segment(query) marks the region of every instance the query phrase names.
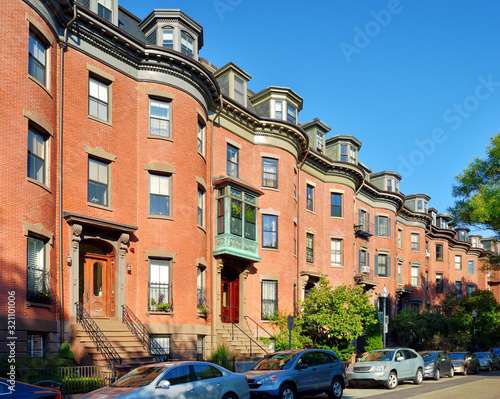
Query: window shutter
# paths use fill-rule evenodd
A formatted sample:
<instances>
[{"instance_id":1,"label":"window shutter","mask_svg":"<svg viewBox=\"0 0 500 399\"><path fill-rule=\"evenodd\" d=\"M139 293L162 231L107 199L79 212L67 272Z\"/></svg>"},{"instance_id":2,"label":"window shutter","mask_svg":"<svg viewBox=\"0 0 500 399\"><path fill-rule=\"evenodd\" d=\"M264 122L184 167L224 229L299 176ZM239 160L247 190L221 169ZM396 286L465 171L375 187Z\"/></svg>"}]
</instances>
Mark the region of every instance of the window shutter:
<instances>
[{"instance_id":1,"label":"window shutter","mask_svg":"<svg viewBox=\"0 0 500 399\"><path fill-rule=\"evenodd\" d=\"M391 218L388 218L388 237L391 237Z\"/></svg>"},{"instance_id":2,"label":"window shutter","mask_svg":"<svg viewBox=\"0 0 500 399\"><path fill-rule=\"evenodd\" d=\"M370 265L370 256L368 252L367 253L366 257L367 263L368 268Z\"/></svg>"},{"instance_id":3,"label":"window shutter","mask_svg":"<svg viewBox=\"0 0 500 399\"><path fill-rule=\"evenodd\" d=\"M370 233L370 214L368 213L366 213L366 218L367 228L367 232Z\"/></svg>"},{"instance_id":4,"label":"window shutter","mask_svg":"<svg viewBox=\"0 0 500 399\"><path fill-rule=\"evenodd\" d=\"M362 251L360 250L359 249L358 256L358 265L359 273L361 273L361 255Z\"/></svg>"},{"instance_id":5,"label":"window shutter","mask_svg":"<svg viewBox=\"0 0 500 399\"><path fill-rule=\"evenodd\" d=\"M375 216L375 235L379 236L377 235L379 235L378 220L378 216Z\"/></svg>"},{"instance_id":6,"label":"window shutter","mask_svg":"<svg viewBox=\"0 0 500 399\"><path fill-rule=\"evenodd\" d=\"M388 262L387 266L388 274L389 279L391 277L391 273L392 263L391 258L392 257L388 256Z\"/></svg>"},{"instance_id":7,"label":"window shutter","mask_svg":"<svg viewBox=\"0 0 500 399\"><path fill-rule=\"evenodd\" d=\"M377 276L378 276L378 255L375 255L374 258L374 275Z\"/></svg>"},{"instance_id":8,"label":"window shutter","mask_svg":"<svg viewBox=\"0 0 500 399\"><path fill-rule=\"evenodd\" d=\"M362 219L362 212L360 208L358 211L358 223L360 226Z\"/></svg>"}]
</instances>

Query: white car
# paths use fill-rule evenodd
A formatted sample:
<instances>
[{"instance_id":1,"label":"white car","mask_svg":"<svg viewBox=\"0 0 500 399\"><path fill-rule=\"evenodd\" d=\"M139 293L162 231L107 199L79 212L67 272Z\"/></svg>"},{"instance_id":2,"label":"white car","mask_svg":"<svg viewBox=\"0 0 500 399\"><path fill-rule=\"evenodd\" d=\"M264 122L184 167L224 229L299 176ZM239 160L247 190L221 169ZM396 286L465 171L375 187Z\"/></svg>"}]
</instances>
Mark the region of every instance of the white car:
<instances>
[{"instance_id":1,"label":"white car","mask_svg":"<svg viewBox=\"0 0 500 399\"><path fill-rule=\"evenodd\" d=\"M211 363L194 361L190 362L170 362L153 364L136 368L109 386L80 396L79 399L103 399L107 398L134 399L146 398L167 399L195 399L199 398L208 399L250 399L250 392L244 375L236 374L217 365Z\"/></svg>"}]
</instances>

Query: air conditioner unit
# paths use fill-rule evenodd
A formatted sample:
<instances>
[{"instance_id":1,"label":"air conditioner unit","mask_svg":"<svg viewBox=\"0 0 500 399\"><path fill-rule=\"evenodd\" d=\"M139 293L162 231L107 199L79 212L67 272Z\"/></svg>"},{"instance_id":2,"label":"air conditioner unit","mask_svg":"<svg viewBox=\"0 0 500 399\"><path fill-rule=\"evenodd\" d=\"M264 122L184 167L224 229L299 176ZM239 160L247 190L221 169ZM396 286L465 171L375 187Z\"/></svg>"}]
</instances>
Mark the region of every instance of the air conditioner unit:
<instances>
[{"instance_id":1,"label":"air conditioner unit","mask_svg":"<svg viewBox=\"0 0 500 399\"><path fill-rule=\"evenodd\" d=\"M428 252L426 252L425 256L427 257L425 258L430 258L430 253Z\"/></svg>"},{"instance_id":2,"label":"air conditioner unit","mask_svg":"<svg viewBox=\"0 0 500 399\"><path fill-rule=\"evenodd\" d=\"M361 273L364 274L369 274L370 270L369 266L361 266Z\"/></svg>"}]
</instances>

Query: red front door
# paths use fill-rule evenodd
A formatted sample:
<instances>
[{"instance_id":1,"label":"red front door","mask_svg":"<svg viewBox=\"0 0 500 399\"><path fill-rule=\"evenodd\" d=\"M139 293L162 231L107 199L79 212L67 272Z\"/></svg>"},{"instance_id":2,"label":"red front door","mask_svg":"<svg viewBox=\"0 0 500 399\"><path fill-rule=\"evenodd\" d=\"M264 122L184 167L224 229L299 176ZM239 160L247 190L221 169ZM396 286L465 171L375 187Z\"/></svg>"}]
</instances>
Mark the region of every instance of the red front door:
<instances>
[{"instance_id":1,"label":"red front door","mask_svg":"<svg viewBox=\"0 0 500 399\"><path fill-rule=\"evenodd\" d=\"M232 322L237 324L239 321L239 277L234 278L236 279L231 280L223 278L221 285L221 312L222 322L228 323Z\"/></svg>"}]
</instances>

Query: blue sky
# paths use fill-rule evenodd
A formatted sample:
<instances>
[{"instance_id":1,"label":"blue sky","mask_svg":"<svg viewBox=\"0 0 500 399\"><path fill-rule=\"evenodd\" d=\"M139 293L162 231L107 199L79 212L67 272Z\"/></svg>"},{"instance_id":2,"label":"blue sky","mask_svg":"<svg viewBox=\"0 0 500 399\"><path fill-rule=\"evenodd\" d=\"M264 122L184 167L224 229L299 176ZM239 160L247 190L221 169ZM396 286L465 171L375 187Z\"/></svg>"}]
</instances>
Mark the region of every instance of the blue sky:
<instances>
[{"instance_id":1,"label":"blue sky","mask_svg":"<svg viewBox=\"0 0 500 399\"><path fill-rule=\"evenodd\" d=\"M290 87L305 100L298 120L303 123L318 117L332 128L328 137L338 134L351 134L363 143L358 158L375 172L387 170L399 172L403 177L400 188L404 194L425 193L431 197L430 206L443 213L454 201L450 193L455 174L461 172L475 156L483 157L490 138L500 132L500 2L493 0L476 1L453 0L385 0L361 1L333 0L324 1L198 0L171 1L149 0L119 0L119 4L143 19L154 9L168 8L181 9L204 27L204 44L199 54L220 68L231 60L253 77L248 86L255 93L271 85Z\"/></svg>"}]
</instances>

